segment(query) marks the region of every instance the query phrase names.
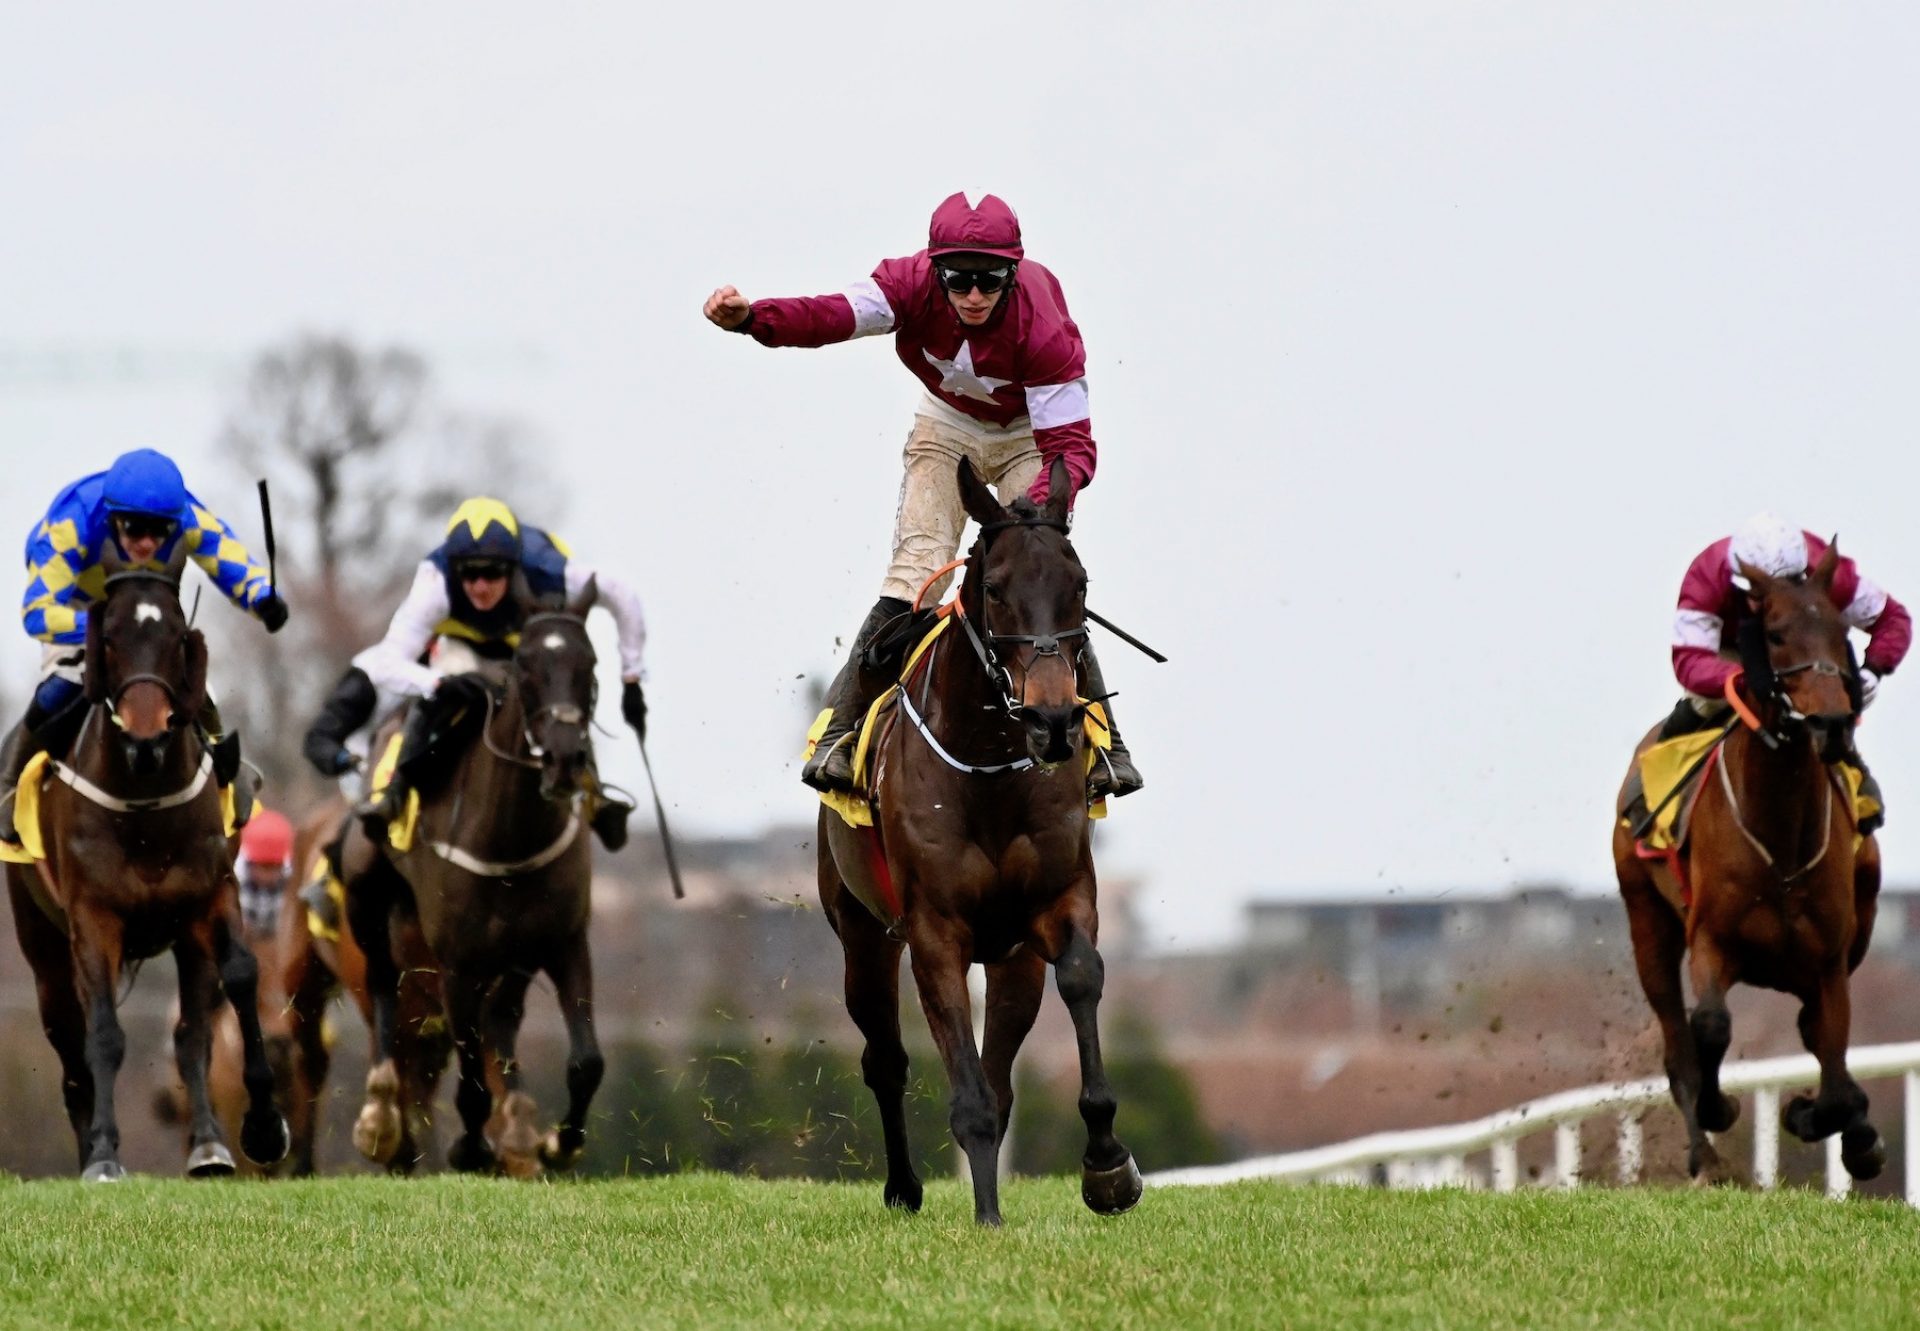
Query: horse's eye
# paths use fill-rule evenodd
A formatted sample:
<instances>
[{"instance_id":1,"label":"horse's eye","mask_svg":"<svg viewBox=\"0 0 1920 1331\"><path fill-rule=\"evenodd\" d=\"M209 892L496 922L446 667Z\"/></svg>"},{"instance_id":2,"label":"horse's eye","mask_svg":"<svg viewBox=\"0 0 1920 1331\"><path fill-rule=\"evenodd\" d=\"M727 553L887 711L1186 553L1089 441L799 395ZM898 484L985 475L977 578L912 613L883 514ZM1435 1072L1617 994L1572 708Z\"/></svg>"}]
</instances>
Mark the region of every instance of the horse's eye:
<instances>
[{"instance_id":1,"label":"horse's eye","mask_svg":"<svg viewBox=\"0 0 1920 1331\"><path fill-rule=\"evenodd\" d=\"M1001 588L996 584L990 581L984 584L984 590L986 595L990 598L996 600L1001 599Z\"/></svg>"},{"instance_id":2,"label":"horse's eye","mask_svg":"<svg viewBox=\"0 0 1920 1331\"><path fill-rule=\"evenodd\" d=\"M1782 647L1786 645L1786 637L1783 632L1775 631L1768 631L1767 638L1771 645L1778 647Z\"/></svg>"}]
</instances>

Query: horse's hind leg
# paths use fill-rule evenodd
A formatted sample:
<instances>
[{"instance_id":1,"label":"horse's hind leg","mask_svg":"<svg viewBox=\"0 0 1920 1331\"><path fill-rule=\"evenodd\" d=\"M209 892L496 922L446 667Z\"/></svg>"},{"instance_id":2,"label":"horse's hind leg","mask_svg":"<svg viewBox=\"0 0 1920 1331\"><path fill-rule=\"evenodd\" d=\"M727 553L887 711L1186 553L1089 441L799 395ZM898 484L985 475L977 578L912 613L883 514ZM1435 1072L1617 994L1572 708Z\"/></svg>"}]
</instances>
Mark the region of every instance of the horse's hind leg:
<instances>
[{"instance_id":1,"label":"horse's hind leg","mask_svg":"<svg viewBox=\"0 0 1920 1331\"><path fill-rule=\"evenodd\" d=\"M397 873L382 861L358 829L350 829L342 851L343 863L350 854L364 863L359 872L346 875L346 913L351 934L365 959L365 982L371 1013L372 1058L366 1081L366 1098L353 1129L354 1145L367 1160L401 1170L412 1168L412 1159L403 1157L404 1122L400 1105L402 1078L396 1059L400 973L394 953L392 922L396 896L401 887Z\"/></svg>"},{"instance_id":2,"label":"horse's hind leg","mask_svg":"<svg viewBox=\"0 0 1920 1331\"><path fill-rule=\"evenodd\" d=\"M1045 990L1046 961L1029 947L1007 961L986 966L986 1015L982 1056L984 1070L997 1102L999 1140L1004 1144L1011 1118L1014 1093L1011 1071L1018 1051L1035 1022Z\"/></svg>"},{"instance_id":3,"label":"horse's hind leg","mask_svg":"<svg viewBox=\"0 0 1920 1331\"><path fill-rule=\"evenodd\" d=\"M87 1164L93 1105L93 1081L87 1058L85 1011L78 996L71 945L66 935L42 911L20 878L21 868L12 865L6 870L18 942L34 973L37 1002L43 1030L60 1061L62 1077L62 1097L74 1136L80 1168Z\"/></svg>"},{"instance_id":4,"label":"horse's hind leg","mask_svg":"<svg viewBox=\"0 0 1920 1331\"><path fill-rule=\"evenodd\" d=\"M1876 837L1870 836L1863 841L1855 860L1854 879L1854 896L1855 932L1848 956L1848 973L1858 969L1868 950L1877 914L1877 904L1881 881L1881 860Z\"/></svg>"},{"instance_id":5,"label":"horse's hind leg","mask_svg":"<svg viewBox=\"0 0 1920 1331\"><path fill-rule=\"evenodd\" d=\"M196 1178L225 1177L235 1173L235 1165L214 1110L208 1083L214 1013L217 1009L219 984L205 927L180 938L173 949L178 976L180 1013L173 1032L177 1068L186 1093L190 1123L186 1174Z\"/></svg>"},{"instance_id":6,"label":"horse's hind leg","mask_svg":"<svg viewBox=\"0 0 1920 1331\"><path fill-rule=\"evenodd\" d=\"M242 925L237 902L238 885L230 880L222 892L223 912L212 921L213 944L222 986L240 1027L243 1056L242 1078L249 1102L241 1123L241 1147L248 1158L257 1165L272 1166L286 1157L291 1142L287 1123L274 1103L275 1075L266 1051L258 1004L259 965L242 940Z\"/></svg>"},{"instance_id":7,"label":"horse's hind leg","mask_svg":"<svg viewBox=\"0 0 1920 1331\"><path fill-rule=\"evenodd\" d=\"M1682 1115L1689 1139L1688 1168L1690 1176L1721 1182L1727 1177L1726 1166L1707 1137L1697 1112L1702 1082L1693 1032L1688 1022L1681 976L1686 947L1683 921L1659 894L1641 863L1627 849L1625 859L1616 855L1616 869L1628 917L1637 972L1644 992L1661 1029L1665 1068L1674 1101Z\"/></svg>"},{"instance_id":8,"label":"horse's hind leg","mask_svg":"<svg viewBox=\"0 0 1920 1331\"><path fill-rule=\"evenodd\" d=\"M556 985L557 997L570 1042L566 1074L568 1105L563 1121L545 1138L540 1147L541 1160L552 1169L570 1169L585 1147L587 1113L604 1075L605 1063L595 1032L591 957L585 932L570 941L560 965L547 967Z\"/></svg>"},{"instance_id":9,"label":"horse's hind leg","mask_svg":"<svg viewBox=\"0 0 1920 1331\"><path fill-rule=\"evenodd\" d=\"M1689 1018L1699 1069L1699 1090L1696 1113L1701 1128L1710 1133L1726 1132L1738 1121L1740 1102L1719 1090L1719 1070L1731 1043L1731 1019L1726 997L1737 976L1732 963L1705 929L1695 931L1687 961L1697 1000Z\"/></svg>"},{"instance_id":10,"label":"horse's hind leg","mask_svg":"<svg viewBox=\"0 0 1920 1331\"><path fill-rule=\"evenodd\" d=\"M292 1139L292 1175L300 1177L314 1174L319 1103L330 1068L330 1053L325 1038L325 1010L336 981L313 949L312 941L302 928L299 936L306 944L295 951L282 976L289 996L288 1026L294 1049L292 1061L292 1088L286 1108Z\"/></svg>"},{"instance_id":11,"label":"horse's hind leg","mask_svg":"<svg viewBox=\"0 0 1920 1331\"><path fill-rule=\"evenodd\" d=\"M1142 1179L1131 1153L1112 1132L1117 1106L1104 1065L1098 1034L1097 1009L1104 990L1104 964L1090 936L1090 920L1069 922L1065 942L1055 958L1056 985L1073 1021L1078 1047L1082 1087L1078 1106L1088 1131L1088 1143L1083 1158L1083 1199L1089 1208L1101 1214L1119 1214L1131 1209L1141 1197Z\"/></svg>"},{"instance_id":12,"label":"horse's hind leg","mask_svg":"<svg viewBox=\"0 0 1920 1331\"><path fill-rule=\"evenodd\" d=\"M993 1096L973 1036L966 976L974 945L970 931L956 921L926 917L912 922L910 941L911 964L929 1027L946 1068L951 1086L950 1125L954 1138L967 1158L974 1194L977 1223L998 1226L1001 1222L998 1194L998 1117Z\"/></svg>"},{"instance_id":13,"label":"horse's hind leg","mask_svg":"<svg viewBox=\"0 0 1920 1331\"><path fill-rule=\"evenodd\" d=\"M1821 1075L1817 1096L1795 1095L1782 1110L1782 1124L1794 1135L1805 1141L1821 1140L1839 1131L1842 1135L1842 1162L1855 1179L1875 1178L1884 1168L1887 1153L1879 1134L1868 1119L1869 1098L1847 1070L1846 1061L1850 1022L1850 990L1846 971L1836 964L1821 976L1817 985L1805 998L1798 1023L1804 1043L1820 1063Z\"/></svg>"}]
</instances>

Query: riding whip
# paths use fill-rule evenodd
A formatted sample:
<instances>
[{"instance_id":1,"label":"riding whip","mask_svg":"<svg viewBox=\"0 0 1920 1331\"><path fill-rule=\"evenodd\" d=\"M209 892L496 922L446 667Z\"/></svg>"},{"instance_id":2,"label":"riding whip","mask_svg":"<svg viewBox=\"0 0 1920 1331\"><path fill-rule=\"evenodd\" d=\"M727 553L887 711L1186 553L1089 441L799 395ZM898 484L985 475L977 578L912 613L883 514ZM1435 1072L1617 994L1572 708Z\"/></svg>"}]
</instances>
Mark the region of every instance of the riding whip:
<instances>
[{"instance_id":1,"label":"riding whip","mask_svg":"<svg viewBox=\"0 0 1920 1331\"><path fill-rule=\"evenodd\" d=\"M269 590L277 594L276 557L276 547L271 510L268 481L263 478L256 483L263 522L265 547L269 563Z\"/></svg>"},{"instance_id":2,"label":"riding whip","mask_svg":"<svg viewBox=\"0 0 1920 1331\"><path fill-rule=\"evenodd\" d=\"M675 899L684 899L685 892L671 835L646 746L642 738L639 746L649 783L654 805L665 858Z\"/></svg>"},{"instance_id":3,"label":"riding whip","mask_svg":"<svg viewBox=\"0 0 1920 1331\"><path fill-rule=\"evenodd\" d=\"M1131 635L1107 619L1088 608L1086 612L1087 617L1108 630L1130 645L1141 651L1157 663L1168 663L1168 658Z\"/></svg>"}]
</instances>

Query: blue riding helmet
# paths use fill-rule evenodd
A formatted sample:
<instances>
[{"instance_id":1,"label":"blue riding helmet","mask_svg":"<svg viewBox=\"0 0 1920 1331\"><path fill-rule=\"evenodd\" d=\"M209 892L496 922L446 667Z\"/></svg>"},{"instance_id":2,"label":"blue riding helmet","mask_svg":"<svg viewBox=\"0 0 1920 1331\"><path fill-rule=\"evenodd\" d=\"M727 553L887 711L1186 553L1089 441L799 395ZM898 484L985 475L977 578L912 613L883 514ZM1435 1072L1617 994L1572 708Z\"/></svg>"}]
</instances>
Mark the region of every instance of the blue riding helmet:
<instances>
[{"instance_id":1,"label":"blue riding helmet","mask_svg":"<svg viewBox=\"0 0 1920 1331\"><path fill-rule=\"evenodd\" d=\"M115 460L106 474L102 491L104 505L108 511L149 515L178 520L189 504L189 495L178 466L165 455L150 449L138 449L123 454Z\"/></svg>"},{"instance_id":2,"label":"blue riding helmet","mask_svg":"<svg viewBox=\"0 0 1920 1331\"><path fill-rule=\"evenodd\" d=\"M462 503L449 522L444 550L448 563L455 566L471 561L497 561L513 564L521 563L523 548L519 523L509 507L501 501L486 497L473 497Z\"/></svg>"}]
</instances>

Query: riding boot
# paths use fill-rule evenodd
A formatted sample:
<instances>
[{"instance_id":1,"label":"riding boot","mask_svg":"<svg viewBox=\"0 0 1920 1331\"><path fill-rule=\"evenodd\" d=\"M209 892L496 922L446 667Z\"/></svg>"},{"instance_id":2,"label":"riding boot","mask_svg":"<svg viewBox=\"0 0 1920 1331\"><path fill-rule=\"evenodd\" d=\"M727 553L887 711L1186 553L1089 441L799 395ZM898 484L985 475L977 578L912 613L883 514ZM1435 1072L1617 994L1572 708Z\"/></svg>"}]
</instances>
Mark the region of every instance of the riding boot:
<instances>
[{"instance_id":1,"label":"riding boot","mask_svg":"<svg viewBox=\"0 0 1920 1331\"><path fill-rule=\"evenodd\" d=\"M1721 724L1727 710L1726 706L1688 694L1682 697L1662 725L1655 742L1660 742L1701 731ZM1701 710L1703 702L1708 710Z\"/></svg>"},{"instance_id":2,"label":"riding boot","mask_svg":"<svg viewBox=\"0 0 1920 1331\"><path fill-rule=\"evenodd\" d=\"M411 769L430 746L435 726L433 699L418 699L409 710L397 759L384 789L357 806L354 811L370 839L377 845L385 841L390 823L404 812L412 786Z\"/></svg>"},{"instance_id":3,"label":"riding boot","mask_svg":"<svg viewBox=\"0 0 1920 1331\"><path fill-rule=\"evenodd\" d=\"M1081 655L1085 695L1091 701L1100 701L1105 714L1110 745L1106 750L1096 752L1094 765L1088 774L1088 797L1090 801L1108 796L1121 797L1139 790L1144 784L1117 727L1109 694L1095 650L1089 640Z\"/></svg>"},{"instance_id":4,"label":"riding boot","mask_svg":"<svg viewBox=\"0 0 1920 1331\"><path fill-rule=\"evenodd\" d=\"M22 843L13 818L14 794L25 767L42 748L39 726L35 725L35 709L31 708L6 736L4 751L0 751L0 841L17 848Z\"/></svg>"},{"instance_id":5,"label":"riding boot","mask_svg":"<svg viewBox=\"0 0 1920 1331\"><path fill-rule=\"evenodd\" d=\"M610 793L600 780L597 769L593 773L585 803L588 823L607 851L616 852L622 849L628 841L628 819L635 810L635 805Z\"/></svg>"},{"instance_id":6,"label":"riding boot","mask_svg":"<svg viewBox=\"0 0 1920 1331\"><path fill-rule=\"evenodd\" d=\"M802 769L802 782L821 791L853 789L853 752L858 728L873 702L895 679L908 633L888 630L912 609L899 598L880 597L855 636L849 658L836 677L826 699L827 725Z\"/></svg>"}]
</instances>

